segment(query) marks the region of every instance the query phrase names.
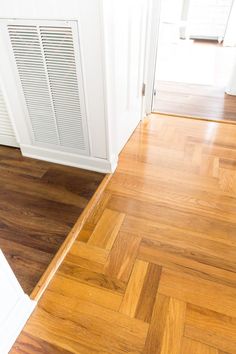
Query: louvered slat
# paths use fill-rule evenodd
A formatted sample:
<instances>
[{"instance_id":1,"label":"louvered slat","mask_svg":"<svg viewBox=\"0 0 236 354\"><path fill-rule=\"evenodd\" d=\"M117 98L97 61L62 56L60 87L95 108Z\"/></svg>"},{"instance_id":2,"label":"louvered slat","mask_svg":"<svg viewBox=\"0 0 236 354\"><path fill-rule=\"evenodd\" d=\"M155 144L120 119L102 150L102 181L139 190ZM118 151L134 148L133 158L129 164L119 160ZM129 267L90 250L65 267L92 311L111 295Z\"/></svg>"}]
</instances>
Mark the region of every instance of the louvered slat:
<instances>
[{"instance_id":1,"label":"louvered slat","mask_svg":"<svg viewBox=\"0 0 236 354\"><path fill-rule=\"evenodd\" d=\"M71 28L60 28L40 27L40 30L49 79L57 121L61 145L84 150L85 148L85 143L83 133L82 118L80 99L80 94L78 86L75 58L73 47L73 38ZM51 53L51 49L59 46L63 51L63 56L61 52L57 52ZM69 128L73 125L73 129Z\"/></svg>"},{"instance_id":2,"label":"louvered slat","mask_svg":"<svg viewBox=\"0 0 236 354\"><path fill-rule=\"evenodd\" d=\"M38 34L37 26L23 26L9 25L8 29L13 50L15 59L19 74L30 119L33 133L35 141L43 143L59 144L53 113L47 81L44 64L44 59L41 50L40 42Z\"/></svg>"}]
</instances>

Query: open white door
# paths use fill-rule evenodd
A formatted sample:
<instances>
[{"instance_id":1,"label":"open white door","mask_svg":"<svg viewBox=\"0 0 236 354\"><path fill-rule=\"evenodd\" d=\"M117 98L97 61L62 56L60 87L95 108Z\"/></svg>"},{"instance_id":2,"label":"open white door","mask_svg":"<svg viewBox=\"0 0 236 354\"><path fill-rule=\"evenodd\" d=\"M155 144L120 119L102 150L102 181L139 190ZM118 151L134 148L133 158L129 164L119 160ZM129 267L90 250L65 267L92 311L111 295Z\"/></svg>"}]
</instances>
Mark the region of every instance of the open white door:
<instances>
[{"instance_id":1,"label":"open white door","mask_svg":"<svg viewBox=\"0 0 236 354\"><path fill-rule=\"evenodd\" d=\"M104 25L106 61L105 69L107 79L108 111L108 116L113 118L112 135L113 154L119 153L142 118L144 70L146 43L147 19L147 14L149 6L149 1L145 0L103 0Z\"/></svg>"}]
</instances>

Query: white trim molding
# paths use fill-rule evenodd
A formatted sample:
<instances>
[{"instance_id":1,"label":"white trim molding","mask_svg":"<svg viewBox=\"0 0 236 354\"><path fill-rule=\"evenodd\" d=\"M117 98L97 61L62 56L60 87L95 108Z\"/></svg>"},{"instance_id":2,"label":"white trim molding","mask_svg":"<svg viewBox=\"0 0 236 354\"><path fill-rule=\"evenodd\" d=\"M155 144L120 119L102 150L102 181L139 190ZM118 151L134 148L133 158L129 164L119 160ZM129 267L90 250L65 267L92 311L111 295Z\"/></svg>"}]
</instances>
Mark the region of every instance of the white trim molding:
<instances>
[{"instance_id":1,"label":"white trim molding","mask_svg":"<svg viewBox=\"0 0 236 354\"><path fill-rule=\"evenodd\" d=\"M104 159L81 155L65 152L55 150L47 148L45 148L29 145L21 145L21 151L24 156L60 164L89 170L105 173L112 173L116 170L118 159L114 154L111 161Z\"/></svg>"}]
</instances>

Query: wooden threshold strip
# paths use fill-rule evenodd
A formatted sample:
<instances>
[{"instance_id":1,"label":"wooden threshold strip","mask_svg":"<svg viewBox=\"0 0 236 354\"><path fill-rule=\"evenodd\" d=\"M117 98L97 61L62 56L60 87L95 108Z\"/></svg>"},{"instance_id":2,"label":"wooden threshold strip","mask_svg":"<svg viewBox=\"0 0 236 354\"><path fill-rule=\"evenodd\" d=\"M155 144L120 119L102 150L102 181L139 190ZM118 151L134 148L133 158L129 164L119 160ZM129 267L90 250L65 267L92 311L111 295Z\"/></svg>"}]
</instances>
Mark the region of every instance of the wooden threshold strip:
<instances>
[{"instance_id":1,"label":"wooden threshold strip","mask_svg":"<svg viewBox=\"0 0 236 354\"><path fill-rule=\"evenodd\" d=\"M37 301L41 298L49 283L55 274L64 259L68 253L74 242L78 236L83 226L88 218L100 199L101 195L102 194L111 178L112 174L106 174L96 191L90 200L75 224L67 236L65 240L59 249L49 265L37 284L33 290L30 296L31 300Z\"/></svg>"},{"instance_id":2,"label":"wooden threshold strip","mask_svg":"<svg viewBox=\"0 0 236 354\"><path fill-rule=\"evenodd\" d=\"M216 119L208 117L201 117L188 115L178 114L163 112L159 112L155 111L157 112L153 112L150 114L159 115L160 115L168 117L177 117L189 119L192 119L206 121L218 123L231 124L236 125L236 120L222 119Z\"/></svg>"}]
</instances>

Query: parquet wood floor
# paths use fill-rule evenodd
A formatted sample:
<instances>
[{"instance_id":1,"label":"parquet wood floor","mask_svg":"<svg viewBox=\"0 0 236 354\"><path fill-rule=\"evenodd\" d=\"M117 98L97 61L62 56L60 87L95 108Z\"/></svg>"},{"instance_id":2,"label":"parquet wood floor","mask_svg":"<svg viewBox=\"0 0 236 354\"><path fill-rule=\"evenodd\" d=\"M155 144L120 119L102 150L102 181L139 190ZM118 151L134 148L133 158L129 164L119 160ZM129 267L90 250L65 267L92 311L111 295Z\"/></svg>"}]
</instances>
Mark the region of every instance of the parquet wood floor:
<instances>
[{"instance_id":1,"label":"parquet wood floor","mask_svg":"<svg viewBox=\"0 0 236 354\"><path fill-rule=\"evenodd\" d=\"M23 157L19 149L4 146L0 146L0 246L21 285L26 293L30 295L32 291L55 255L75 222L86 206L104 177L102 174Z\"/></svg>"},{"instance_id":2,"label":"parquet wood floor","mask_svg":"<svg viewBox=\"0 0 236 354\"><path fill-rule=\"evenodd\" d=\"M140 124L122 153L118 168L85 226L40 301L11 352L28 354L37 353L76 353L87 354L98 353L189 354L236 354L236 126L210 122L156 115Z\"/></svg>"}]
</instances>

